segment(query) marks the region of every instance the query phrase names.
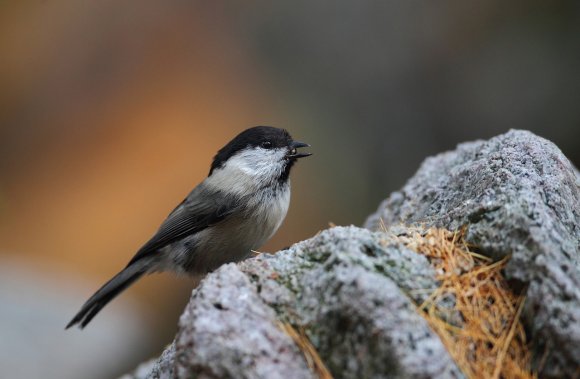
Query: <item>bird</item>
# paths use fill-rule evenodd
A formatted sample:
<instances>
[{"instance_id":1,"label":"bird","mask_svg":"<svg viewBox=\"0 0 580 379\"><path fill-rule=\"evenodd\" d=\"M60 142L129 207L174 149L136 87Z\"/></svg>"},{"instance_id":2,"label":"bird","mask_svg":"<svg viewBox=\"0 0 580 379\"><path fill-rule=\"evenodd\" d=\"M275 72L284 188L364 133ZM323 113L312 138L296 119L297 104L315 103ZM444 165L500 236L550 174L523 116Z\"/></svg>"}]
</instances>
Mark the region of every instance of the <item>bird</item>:
<instances>
[{"instance_id":1,"label":"bird","mask_svg":"<svg viewBox=\"0 0 580 379\"><path fill-rule=\"evenodd\" d=\"M192 190L162 223L155 234L139 249L126 266L90 297L67 325L65 329L77 324L81 330L114 298L144 275L157 272L172 272L197 277L205 275L225 263L241 261L265 243L278 229L286 216L289 206L291 189L289 177L292 168L298 159L310 156L310 152L298 152L299 148L311 147L308 143L294 141L287 130L269 126L256 126L243 131L217 152L212 161L208 176Z\"/></svg>"}]
</instances>

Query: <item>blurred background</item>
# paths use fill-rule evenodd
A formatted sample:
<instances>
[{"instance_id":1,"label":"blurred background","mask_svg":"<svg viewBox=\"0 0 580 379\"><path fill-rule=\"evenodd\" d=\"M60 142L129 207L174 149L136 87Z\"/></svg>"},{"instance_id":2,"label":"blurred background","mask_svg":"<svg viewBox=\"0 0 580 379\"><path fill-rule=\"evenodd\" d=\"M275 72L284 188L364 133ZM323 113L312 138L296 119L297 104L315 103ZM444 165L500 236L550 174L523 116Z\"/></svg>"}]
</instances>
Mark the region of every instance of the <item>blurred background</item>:
<instances>
[{"instance_id":1,"label":"blurred background","mask_svg":"<svg viewBox=\"0 0 580 379\"><path fill-rule=\"evenodd\" d=\"M236 2L206 1L38 1L1 1L0 6L0 347L0 376L14 378L113 378L160 352L173 338L178 318L194 285L189 280L165 274L145 278L108 306L84 331L62 329L92 292L123 267L178 202L207 174L212 157L220 147L247 126L270 125L287 128L295 138L311 143L314 156L299 163L293 171L293 200L286 222L263 251L274 251L311 236L331 223L360 225L389 193L401 187L426 156L454 148L458 142L491 137L513 128L527 129L555 142L577 166L580 161L580 3L573 1L348 1Z\"/></svg>"}]
</instances>

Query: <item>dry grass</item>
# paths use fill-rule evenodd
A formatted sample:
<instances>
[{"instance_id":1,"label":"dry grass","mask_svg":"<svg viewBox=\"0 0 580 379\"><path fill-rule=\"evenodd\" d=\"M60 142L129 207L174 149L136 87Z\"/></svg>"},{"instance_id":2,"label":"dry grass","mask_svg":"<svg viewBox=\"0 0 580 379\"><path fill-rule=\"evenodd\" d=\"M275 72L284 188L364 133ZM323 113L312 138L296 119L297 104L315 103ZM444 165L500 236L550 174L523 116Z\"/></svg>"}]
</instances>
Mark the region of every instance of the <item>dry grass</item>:
<instances>
[{"instance_id":1,"label":"dry grass","mask_svg":"<svg viewBox=\"0 0 580 379\"><path fill-rule=\"evenodd\" d=\"M280 327L284 332L290 336L302 352L309 367L320 379L333 379L332 375L323 362L315 348L310 341L302 327L299 327L297 331L290 323L285 322L281 322Z\"/></svg>"},{"instance_id":2,"label":"dry grass","mask_svg":"<svg viewBox=\"0 0 580 379\"><path fill-rule=\"evenodd\" d=\"M428 258L437 271L437 278L441 284L423 303L418 305L418 309L437 333L460 368L468 378L537 378L530 370L530 356L523 327L520 321L520 316L525 299L512 293L501 273L509 257L496 262L470 251L463 239L463 233L434 228L425 230L417 229L406 235L393 237L408 247ZM452 296L456 303L450 308L441 304Z\"/></svg>"}]
</instances>

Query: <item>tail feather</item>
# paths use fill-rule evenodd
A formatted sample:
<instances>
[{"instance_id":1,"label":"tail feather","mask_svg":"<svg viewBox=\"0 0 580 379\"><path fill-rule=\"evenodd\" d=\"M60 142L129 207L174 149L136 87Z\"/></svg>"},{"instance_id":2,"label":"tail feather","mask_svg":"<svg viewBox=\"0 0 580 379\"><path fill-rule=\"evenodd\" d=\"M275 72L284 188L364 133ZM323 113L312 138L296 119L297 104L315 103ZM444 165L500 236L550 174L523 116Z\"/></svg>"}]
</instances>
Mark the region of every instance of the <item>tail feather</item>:
<instances>
[{"instance_id":1,"label":"tail feather","mask_svg":"<svg viewBox=\"0 0 580 379\"><path fill-rule=\"evenodd\" d=\"M80 310L67 325L65 330L76 324L82 329L94 318L103 307L147 272L147 268L142 265L133 264L127 267L102 286L93 296L87 300Z\"/></svg>"}]
</instances>

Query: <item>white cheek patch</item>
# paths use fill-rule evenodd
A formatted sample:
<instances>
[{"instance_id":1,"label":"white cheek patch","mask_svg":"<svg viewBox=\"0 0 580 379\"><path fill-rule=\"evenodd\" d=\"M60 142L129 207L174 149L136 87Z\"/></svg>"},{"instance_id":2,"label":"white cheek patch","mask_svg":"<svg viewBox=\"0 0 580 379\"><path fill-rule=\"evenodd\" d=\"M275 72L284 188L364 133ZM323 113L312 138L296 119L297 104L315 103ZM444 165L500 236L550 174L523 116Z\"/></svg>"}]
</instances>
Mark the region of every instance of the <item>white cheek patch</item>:
<instances>
[{"instance_id":1,"label":"white cheek patch","mask_svg":"<svg viewBox=\"0 0 580 379\"><path fill-rule=\"evenodd\" d=\"M268 175L282 165L284 157L286 153L285 149L270 149L254 148L241 151L230 158L226 164L243 170L249 174L252 174L258 176Z\"/></svg>"},{"instance_id":2,"label":"white cheek patch","mask_svg":"<svg viewBox=\"0 0 580 379\"><path fill-rule=\"evenodd\" d=\"M215 189L231 192L240 195L244 195L270 184L274 181L278 180L283 170L286 163L285 159L286 149L272 149L254 148L244 150L237 153L228 159L226 163L220 168L215 170L210 177L206 180L206 184Z\"/></svg>"}]
</instances>

